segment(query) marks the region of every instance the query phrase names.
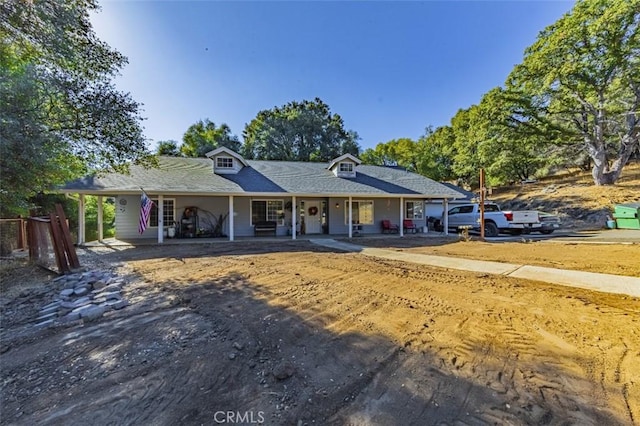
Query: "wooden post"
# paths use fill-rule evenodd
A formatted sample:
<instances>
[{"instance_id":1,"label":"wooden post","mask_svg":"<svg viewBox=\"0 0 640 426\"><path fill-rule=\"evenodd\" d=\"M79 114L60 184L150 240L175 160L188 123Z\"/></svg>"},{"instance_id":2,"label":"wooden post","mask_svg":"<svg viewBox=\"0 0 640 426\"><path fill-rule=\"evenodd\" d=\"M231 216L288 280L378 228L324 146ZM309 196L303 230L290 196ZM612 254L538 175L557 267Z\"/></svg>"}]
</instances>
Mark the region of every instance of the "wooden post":
<instances>
[{"instance_id":1,"label":"wooden post","mask_svg":"<svg viewBox=\"0 0 640 426\"><path fill-rule=\"evenodd\" d=\"M77 256L68 225L66 216L63 209L61 204L56 204L55 208L58 219L61 232L61 240L63 244L64 252L66 253L69 263L72 268L79 268L80 266L79 258Z\"/></svg>"},{"instance_id":2,"label":"wooden post","mask_svg":"<svg viewBox=\"0 0 640 426\"><path fill-rule=\"evenodd\" d=\"M404 198L400 196L399 216L400 214L399 223L399 233L400 237L404 237Z\"/></svg>"},{"instance_id":3,"label":"wooden post","mask_svg":"<svg viewBox=\"0 0 640 426\"><path fill-rule=\"evenodd\" d=\"M62 234L62 230L59 223L59 219L55 213L50 213L49 218L49 225L52 238L53 247L55 254L57 265L60 273L63 274L70 272L69 264L67 258L64 247L63 237Z\"/></svg>"},{"instance_id":4,"label":"wooden post","mask_svg":"<svg viewBox=\"0 0 640 426\"><path fill-rule=\"evenodd\" d=\"M97 225L98 241L102 242L104 238L103 215L103 196L99 195L101 196L97 196Z\"/></svg>"},{"instance_id":5,"label":"wooden post","mask_svg":"<svg viewBox=\"0 0 640 426\"><path fill-rule=\"evenodd\" d=\"M234 206L234 196L230 195L228 199L229 219L229 241L234 241L234 229L235 225Z\"/></svg>"},{"instance_id":6,"label":"wooden post","mask_svg":"<svg viewBox=\"0 0 640 426\"><path fill-rule=\"evenodd\" d=\"M443 222L444 234L448 236L448 201L445 197L445 199L443 199L443 218L444 218Z\"/></svg>"},{"instance_id":7,"label":"wooden post","mask_svg":"<svg viewBox=\"0 0 640 426\"><path fill-rule=\"evenodd\" d=\"M480 212L480 237L483 242L485 239L485 225L484 221L485 215L485 210L484 206L485 202L485 176L484 169L480 169L480 204L479 208Z\"/></svg>"},{"instance_id":8,"label":"wooden post","mask_svg":"<svg viewBox=\"0 0 640 426\"><path fill-rule=\"evenodd\" d=\"M78 205L78 231L77 244L82 246L85 242L85 194L79 194Z\"/></svg>"},{"instance_id":9,"label":"wooden post","mask_svg":"<svg viewBox=\"0 0 640 426\"><path fill-rule=\"evenodd\" d=\"M163 195L159 193L157 200L157 204L156 208L157 214L157 240L158 244L162 244L164 240L164 208ZM197 236L198 229L195 229L195 236Z\"/></svg>"},{"instance_id":10,"label":"wooden post","mask_svg":"<svg viewBox=\"0 0 640 426\"><path fill-rule=\"evenodd\" d=\"M298 209L297 211L296 203L297 201L296 196L292 196L292 225L291 229L292 233L292 239L294 240L297 238L296 233L297 235L296 229L297 231L297 215Z\"/></svg>"},{"instance_id":11,"label":"wooden post","mask_svg":"<svg viewBox=\"0 0 640 426\"><path fill-rule=\"evenodd\" d=\"M27 235L26 231L27 225L27 221L21 217L19 217L19 221L18 224L19 228L18 233L18 249L23 250L27 247Z\"/></svg>"},{"instance_id":12,"label":"wooden post","mask_svg":"<svg viewBox=\"0 0 640 426\"><path fill-rule=\"evenodd\" d=\"M348 238L352 238L353 234L353 226L352 205L352 198L353 197L349 196L348 201Z\"/></svg>"},{"instance_id":13,"label":"wooden post","mask_svg":"<svg viewBox=\"0 0 640 426\"><path fill-rule=\"evenodd\" d=\"M37 252L38 246L36 238L36 234L37 230L35 229L36 225L32 216L31 220L27 219L27 236L28 240L29 258L34 260L37 256Z\"/></svg>"}]
</instances>

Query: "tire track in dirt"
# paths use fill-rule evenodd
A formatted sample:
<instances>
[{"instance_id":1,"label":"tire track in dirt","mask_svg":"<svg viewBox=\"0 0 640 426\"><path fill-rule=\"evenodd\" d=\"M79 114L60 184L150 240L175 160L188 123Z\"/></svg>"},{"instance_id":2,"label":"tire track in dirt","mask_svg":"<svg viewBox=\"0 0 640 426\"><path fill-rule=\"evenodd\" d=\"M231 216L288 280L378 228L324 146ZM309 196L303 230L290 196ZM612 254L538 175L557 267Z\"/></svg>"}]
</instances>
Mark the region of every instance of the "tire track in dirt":
<instances>
[{"instance_id":1,"label":"tire track in dirt","mask_svg":"<svg viewBox=\"0 0 640 426\"><path fill-rule=\"evenodd\" d=\"M485 308L481 317L484 327L490 324L491 328L487 335L499 336L500 347L496 351L514 351L515 356L502 359L495 355L485 354L478 357L477 353L491 352L491 344L468 343L468 332L472 324L467 317L460 324L466 323L466 338L452 344L451 334L447 328L443 332L449 339L448 345L436 351L444 368L465 373L465 366L476 373L474 378L477 382L484 381L486 386L496 392L506 394L517 401L523 393L538 393L540 401L551 407L546 410L536 409L529 403L523 405L528 411L537 412L537 417L551 420L550 411L576 411L577 403L561 394L568 384L557 380L540 379L538 374L530 375L522 386L518 386L515 382L521 372L516 366L522 353L530 358L539 357L538 346L542 338L551 353L542 357L548 366L559 368L564 364L555 361L556 351L573 353L577 349L562 338L540 327L533 328L524 324L531 321L525 317L519 319L517 328L512 325L514 312L506 312L503 307L499 312ZM352 313L358 317L366 316L372 306L379 307L377 311L388 318L398 314L407 307L436 315L460 315L464 313L472 318L479 316L474 310L462 310L432 295L427 297L411 294L416 292L413 282L401 284L397 288L393 285L383 286L383 290L369 291L367 299L362 296L363 290L367 285L378 288L380 280L369 275L363 261L359 267L344 269L340 273L350 274L351 278L343 281L344 285L359 295L348 298L344 292L339 293L342 302L360 307ZM412 271L410 267L394 268L394 262L384 262L390 269L389 274L406 279L420 277L419 281L429 280L434 287L450 281L451 277L444 274ZM369 318L360 321L366 323L368 328L376 327L380 333L397 335L401 328L404 332L403 337L415 342L422 332L411 331L407 323L395 330ZM330 324L330 329L339 329L349 320L344 318L341 322ZM324 265L313 265L318 271L311 271L307 265L307 274L318 275ZM478 371L480 365L493 367ZM473 321L474 326L480 326L480 321ZM509 288L513 286L503 284L499 287ZM354 274L354 269L360 269L360 274ZM427 334L432 339L434 334Z\"/></svg>"},{"instance_id":2,"label":"tire track in dirt","mask_svg":"<svg viewBox=\"0 0 640 426\"><path fill-rule=\"evenodd\" d=\"M62 423L177 424L210 423L216 410L263 411L268 424L470 424L535 424L558 423L591 424L627 424L637 422L639 333L640 316L634 300L508 278L432 268L347 254L297 249L290 253L243 253L234 247L233 257L220 252L144 259L129 263L141 280L131 285L127 297L136 301L119 315L97 323L60 333L43 334L42 345L25 344L7 352L13 356L24 354L34 364L52 347L63 347L50 382L42 381L43 386L55 385L61 390L58 394L24 394L16 401L2 401L11 413L25 410L20 419L29 423L58 424ZM30 380L17 378L7 385L33 390ZM11 358L9 376L22 374L20 360Z\"/></svg>"},{"instance_id":3,"label":"tire track in dirt","mask_svg":"<svg viewBox=\"0 0 640 426\"><path fill-rule=\"evenodd\" d=\"M394 262L377 262L377 266L383 263L390 275L407 280L401 283L384 285L383 281L389 281L371 272L363 260L357 266L343 267L339 272L327 277L327 283L334 283L339 277L350 276L342 281L344 288L349 288L349 293L339 290L328 297L318 299L318 294L323 292L316 287L313 297L317 305L325 306L325 310L315 315L325 315L342 318L325 325L330 330L343 330L361 327L368 331L373 329L382 334L395 336L399 342L414 344L419 340L422 344L435 338L431 332L425 333L424 322L417 324L406 320L402 323L394 322L393 318L402 317L402 312L408 308L431 318L442 316L469 315L461 321L468 321L468 317L479 317L477 312L463 310L432 294L427 296L419 290L420 284L408 280L431 283L432 287L451 281L451 276L441 272L414 271L411 267L399 266ZM448 328L444 329L449 345L436 350L435 354L441 358L441 367L462 374L472 371L475 382L483 382L489 389L502 394L512 393L508 397L517 401L521 399L520 395L535 392L527 389L537 389L539 402L548 404L551 400L557 409L567 410L577 406L571 401L563 398L554 390L563 388L562 382L539 380L536 375L531 375L525 384L518 389L514 379L518 372L516 365L521 353L535 356L537 339L541 338L565 351L572 346L543 329L529 330L521 321L517 331L511 323L513 312L495 312L490 308L484 310L479 320L492 325L491 335L500 336L500 345L515 352L515 356L501 359L491 355L491 343L469 342L469 322L464 333L467 337L453 343ZM329 266L316 261L312 266L306 263L300 275L321 276ZM293 295L288 294L288 289L283 289L281 297L294 296L288 302L291 309L298 310L296 299L306 300L309 295L302 291L295 291ZM543 358L552 366L559 366L549 354ZM338 313L334 302L338 298L345 307ZM378 315L386 318L384 323L371 316L372 309ZM551 420L548 410L538 410L544 418ZM535 411L530 402L522 405L531 411ZM322 286L326 282L319 282L316 286ZM478 328L479 322L474 320L474 325ZM522 332L523 327L528 333Z\"/></svg>"}]
</instances>

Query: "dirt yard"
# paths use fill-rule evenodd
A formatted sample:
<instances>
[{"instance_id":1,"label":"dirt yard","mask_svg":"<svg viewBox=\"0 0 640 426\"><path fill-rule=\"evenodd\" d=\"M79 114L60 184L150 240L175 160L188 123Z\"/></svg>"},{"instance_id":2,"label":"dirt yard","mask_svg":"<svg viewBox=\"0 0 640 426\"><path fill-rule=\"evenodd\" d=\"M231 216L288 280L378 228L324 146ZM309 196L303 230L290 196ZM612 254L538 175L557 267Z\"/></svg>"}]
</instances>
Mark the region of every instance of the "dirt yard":
<instances>
[{"instance_id":1,"label":"dirt yard","mask_svg":"<svg viewBox=\"0 0 640 426\"><path fill-rule=\"evenodd\" d=\"M128 283L123 290L131 305L94 321L37 330L31 325L35 314L61 290L42 271L17 265L3 267L1 309L2 424L272 424L281 425L578 424L585 425L640 424L640 299L581 290L498 276L452 271L331 251L306 242L272 242L82 250L82 264L112 270L126 276ZM474 242L415 247L421 239L394 240L388 247L440 254L459 254L512 262L518 259L554 266L638 275L639 246L544 245L515 243L490 245Z\"/></svg>"}]
</instances>

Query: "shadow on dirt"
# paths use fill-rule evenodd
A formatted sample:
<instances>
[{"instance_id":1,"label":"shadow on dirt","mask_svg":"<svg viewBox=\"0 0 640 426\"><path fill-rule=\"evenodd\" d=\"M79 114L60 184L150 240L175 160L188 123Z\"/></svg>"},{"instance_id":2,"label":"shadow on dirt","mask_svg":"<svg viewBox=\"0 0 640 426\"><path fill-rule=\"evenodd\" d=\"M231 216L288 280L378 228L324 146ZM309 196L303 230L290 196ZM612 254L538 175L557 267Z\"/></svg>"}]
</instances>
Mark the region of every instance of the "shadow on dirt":
<instances>
[{"instance_id":1,"label":"shadow on dirt","mask_svg":"<svg viewBox=\"0 0 640 426\"><path fill-rule=\"evenodd\" d=\"M94 246L79 248L85 258L95 258L99 257L101 262L117 263L125 260L133 261L163 258L178 259L236 255L259 255L277 252L295 253L302 252L333 253L341 253L345 251L321 245L305 240L294 241L287 239L280 241L239 241L229 242L223 241L216 243L173 244L118 245L105 244ZM408 235L403 238L392 236L388 238L377 237L367 238L336 238L336 240L345 243L370 247L406 248L420 246L437 246L455 243L459 241L458 237L454 235L449 237L425 237ZM168 252L171 256L167 257Z\"/></svg>"},{"instance_id":2,"label":"shadow on dirt","mask_svg":"<svg viewBox=\"0 0 640 426\"><path fill-rule=\"evenodd\" d=\"M583 401L546 399L544 393L529 392L527 404L520 404L520 391L507 384L498 388L458 377L456 360L444 360L413 342L394 342L379 334L346 333L335 334L327 326L337 320L322 311L310 300L305 310L293 312L283 300L243 275L230 274L202 282L180 283L165 281L146 283L139 279L126 289L133 305L102 318L99 322L47 330L6 343L9 349L2 356L3 383L2 388L2 424L165 424L260 423L284 425L325 424L427 425L432 424L535 424L592 422L596 424L625 423L613 413L600 410ZM130 260L154 257L153 248L129 251ZM488 350L469 341L470 350L481 356ZM570 379L565 371L550 371L549 375ZM208 252L200 256L217 256ZM306 245L296 247L308 251ZM539 366L546 370L553 366Z\"/></svg>"}]
</instances>

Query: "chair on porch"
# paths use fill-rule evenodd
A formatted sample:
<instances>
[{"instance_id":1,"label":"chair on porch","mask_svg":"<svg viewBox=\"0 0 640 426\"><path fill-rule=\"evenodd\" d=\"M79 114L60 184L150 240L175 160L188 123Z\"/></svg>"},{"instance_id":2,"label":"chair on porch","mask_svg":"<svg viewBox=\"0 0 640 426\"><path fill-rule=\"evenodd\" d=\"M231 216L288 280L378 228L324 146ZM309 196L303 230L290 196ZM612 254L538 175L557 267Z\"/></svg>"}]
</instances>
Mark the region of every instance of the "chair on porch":
<instances>
[{"instance_id":1,"label":"chair on porch","mask_svg":"<svg viewBox=\"0 0 640 426\"><path fill-rule=\"evenodd\" d=\"M394 224L392 224L390 220L383 220L381 221L382 233L398 233L399 231L399 226Z\"/></svg>"},{"instance_id":2,"label":"chair on porch","mask_svg":"<svg viewBox=\"0 0 640 426\"><path fill-rule=\"evenodd\" d=\"M417 229L416 226L413 221L409 219L405 219L403 222L403 229L405 233L411 232L412 233L416 233Z\"/></svg>"}]
</instances>

